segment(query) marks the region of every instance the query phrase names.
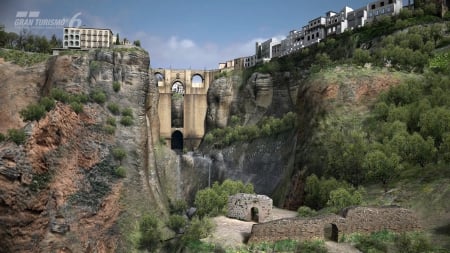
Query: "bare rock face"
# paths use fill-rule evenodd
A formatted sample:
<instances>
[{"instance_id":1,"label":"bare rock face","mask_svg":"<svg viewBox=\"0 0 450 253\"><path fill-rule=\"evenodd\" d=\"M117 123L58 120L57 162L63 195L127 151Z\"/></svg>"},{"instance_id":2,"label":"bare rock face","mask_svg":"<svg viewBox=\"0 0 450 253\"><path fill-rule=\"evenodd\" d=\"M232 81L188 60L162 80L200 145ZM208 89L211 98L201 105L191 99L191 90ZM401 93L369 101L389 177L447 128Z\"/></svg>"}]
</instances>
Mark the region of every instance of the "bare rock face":
<instances>
[{"instance_id":1,"label":"bare rock face","mask_svg":"<svg viewBox=\"0 0 450 253\"><path fill-rule=\"evenodd\" d=\"M6 62L0 62L0 119L0 132L5 133L10 128L22 128L25 124L20 117L18 113L21 109L25 108L29 103L36 102L40 97L42 88L45 82L45 72L46 66L44 62L30 67L25 67L23 68L17 65Z\"/></svg>"},{"instance_id":2,"label":"bare rock face","mask_svg":"<svg viewBox=\"0 0 450 253\"><path fill-rule=\"evenodd\" d=\"M104 105L91 102L84 104L83 112L76 114L69 104L59 103L39 121L28 123L27 142L21 146L8 142L0 142L0 252L111 252L128 249L123 237L131 227L141 215L142 210L156 209L149 184L144 172L147 167L147 108L156 106L147 101L149 82L149 56L144 50L93 50L88 53L52 57L47 63L28 68L23 68L7 63L0 63L0 81L8 84L0 87L0 113L4 120L0 124L0 130L3 134L6 129L25 125L18 116L18 111L30 103L38 101L40 95L47 95L51 89L57 87L71 94L90 93L96 90L102 90L108 98ZM133 125L125 127L117 123L115 133L109 135L104 129L107 117L114 117L118 123L121 117L112 115L105 106L110 103L117 103L121 109L130 108L133 115ZM114 159L111 151L117 147L125 149L128 156L120 162ZM115 171L120 164L126 171L126 178L119 177ZM113 92L112 82L120 82L120 92ZM6 71L15 71L16 76L8 76ZM118 223L125 216L128 222Z\"/></svg>"},{"instance_id":3,"label":"bare rock face","mask_svg":"<svg viewBox=\"0 0 450 253\"><path fill-rule=\"evenodd\" d=\"M229 115L230 117L230 108L233 98L233 92L235 92L233 88L233 79L229 78L222 77L213 81L209 88L207 96L208 106L206 119L206 123L207 127L211 129L216 128L222 128L227 126Z\"/></svg>"}]
</instances>

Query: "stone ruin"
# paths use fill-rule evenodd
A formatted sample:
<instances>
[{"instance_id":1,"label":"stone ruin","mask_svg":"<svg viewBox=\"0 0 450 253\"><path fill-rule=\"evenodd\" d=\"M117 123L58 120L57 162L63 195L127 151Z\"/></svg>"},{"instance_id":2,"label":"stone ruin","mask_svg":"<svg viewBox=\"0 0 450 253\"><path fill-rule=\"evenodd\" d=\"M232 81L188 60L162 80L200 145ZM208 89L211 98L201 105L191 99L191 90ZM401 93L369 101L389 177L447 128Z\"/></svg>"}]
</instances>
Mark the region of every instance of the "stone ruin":
<instances>
[{"instance_id":1,"label":"stone ruin","mask_svg":"<svg viewBox=\"0 0 450 253\"><path fill-rule=\"evenodd\" d=\"M253 225L250 238L248 243L269 242L273 242L288 239L301 241L315 239L324 239L336 241L343 235L357 232L360 233L368 233L386 230L397 232L404 232L420 230L421 227L416 216L411 210L402 208L395 206L388 206L386 207L351 207L343 210L340 215L331 214L327 215L310 218L286 218Z\"/></svg>"},{"instance_id":2,"label":"stone ruin","mask_svg":"<svg viewBox=\"0 0 450 253\"><path fill-rule=\"evenodd\" d=\"M272 199L264 195L249 194L241 193L228 197L228 212L227 217L234 218L245 221L265 222L271 220L272 214L272 209L273 203Z\"/></svg>"}]
</instances>

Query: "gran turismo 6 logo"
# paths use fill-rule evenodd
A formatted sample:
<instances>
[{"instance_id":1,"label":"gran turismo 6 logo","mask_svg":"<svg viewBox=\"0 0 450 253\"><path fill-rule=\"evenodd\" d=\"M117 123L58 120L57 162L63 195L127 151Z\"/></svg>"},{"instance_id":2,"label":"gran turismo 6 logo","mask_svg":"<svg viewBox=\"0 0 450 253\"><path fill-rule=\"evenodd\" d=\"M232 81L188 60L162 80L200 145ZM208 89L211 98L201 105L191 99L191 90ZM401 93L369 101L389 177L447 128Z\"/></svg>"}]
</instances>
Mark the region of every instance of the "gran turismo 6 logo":
<instances>
[{"instance_id":1,"label":"gran turismo 6 logo","mask_svg":"<svg viewBox=\"0 0 450 253\"><path fill-rule=\"evenodd\" d=\"M81 19L78 17L81 15L81 11L72 16L70 19L66 18L40 18L40 11L18 11L16 14L16 18L14 24L18 28L27 28L50 29L55 29L65 27L80 27L82 23Z\"/></svg>"}]
</instances>

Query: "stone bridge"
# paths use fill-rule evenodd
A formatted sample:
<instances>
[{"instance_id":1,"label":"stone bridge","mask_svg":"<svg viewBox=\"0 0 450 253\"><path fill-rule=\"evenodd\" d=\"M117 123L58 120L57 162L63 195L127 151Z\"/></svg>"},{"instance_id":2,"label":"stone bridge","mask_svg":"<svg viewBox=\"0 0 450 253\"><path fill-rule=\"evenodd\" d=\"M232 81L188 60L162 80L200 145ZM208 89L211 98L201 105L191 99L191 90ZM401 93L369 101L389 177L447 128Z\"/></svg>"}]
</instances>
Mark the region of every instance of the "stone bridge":
<instances>
[{"instance_id":1,"label":"stone bridge","mask_svg":"<svg viewBox=\"0 0 450 253\"><path fill-rule=\"evenodd\" d=\"M207 94L210 83L214 80L214 75L218 71L200 70L151 69L151 73L156 77L159 94L159 101L158 110L160 122L160 137L165 139L172 149L176 149L181 150L186 149L191 150L196 148L200 143L205 133L205 120L207 109Z\"/></svg>"}]
</instances>

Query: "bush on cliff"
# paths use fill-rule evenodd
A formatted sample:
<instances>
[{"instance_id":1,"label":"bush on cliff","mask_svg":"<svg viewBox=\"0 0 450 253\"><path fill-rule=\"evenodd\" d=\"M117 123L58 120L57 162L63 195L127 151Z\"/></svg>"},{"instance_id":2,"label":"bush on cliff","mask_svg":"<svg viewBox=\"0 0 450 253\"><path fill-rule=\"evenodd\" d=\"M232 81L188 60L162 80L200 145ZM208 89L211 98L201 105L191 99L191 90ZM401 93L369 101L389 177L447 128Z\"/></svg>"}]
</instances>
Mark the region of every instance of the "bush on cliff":
<instances>
[{"instance_id":1,"label":"bush on cliff","mask_svg":"<svg viewBox=\"0 0 450 253\"><path fill-rule=\"evenodd\" d=\"M18 145L23 144L25 143L26 139L26 134L24 130L22 129L8 129L8 139L12 141Z\"/></svg>"},{"instance_id":2,"label":"bush on cliff","mask_svg":"<svg viewBox=\"0 0 450 253\"><path fill-rule=\"evenodd\" d=\"M157 217L151 214L144 215L139 224L139 229L140 235L138 243L139 249L145 250L149 250L150 252L154 252L160 246L161 240L161 231L159 223Z\"/></svg>"},{"instance_id":3,"label":"bush on cliff","mask_svg":"<svg viewBox=\"0 0 450 253\"><path fill-rule=\"evenodd\" d=\"M221 184L215 182L211 188L206 188L198 191L196 194L194 203L197 208L197 213L200 217L209 216L214 216L222 214L226 212L225 208L228 200L228 196L230 196L239 193L254 193L253 185L249 183L245 184L241 181L235 181L227 179Z\"/></svg>"}]
</instances>

